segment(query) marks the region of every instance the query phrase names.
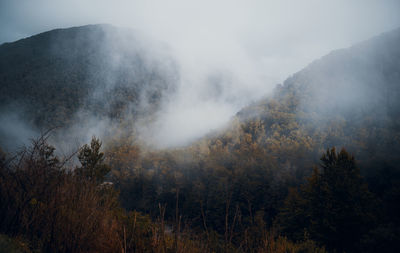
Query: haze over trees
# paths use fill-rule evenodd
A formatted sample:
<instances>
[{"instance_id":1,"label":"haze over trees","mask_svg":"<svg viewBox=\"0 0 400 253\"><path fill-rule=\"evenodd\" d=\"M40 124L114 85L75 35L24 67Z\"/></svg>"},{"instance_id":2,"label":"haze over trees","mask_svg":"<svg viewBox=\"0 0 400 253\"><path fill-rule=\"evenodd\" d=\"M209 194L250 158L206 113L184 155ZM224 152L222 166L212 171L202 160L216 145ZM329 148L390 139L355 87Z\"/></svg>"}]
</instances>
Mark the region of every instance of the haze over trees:
<instances>
[{"instance_id":1,"label":"haze over trees","mask_svg":"<svg viewBox=\"0 0 400 253\"><path fill-rule=\"evenodd\" d=\"M37 128L61 125L71 127L90 116L111 122L101 140L95 137L77 151L77 157L63 158L50 143L58 144L45 134L19 153L8 151L13 139L3 137L0 163L0 242L26 251L61 252L206 252L398 252L400 237L400 155L400 29L391 31L346 49L337 50L315 61L276 87L273 93L239 111L226 127L212 132L187 146L160 150L151 148L143 143L133 122L149 123L162 111L163 99L174 92L175 69L173 64L162 65L163 61L143 60L142 51L122 51L117 65L110 66L110 56L115 48L104 50L101 40L110 35L126 38L110 27L87 26L49 32L0 46L1 111L6 113L11 104L18 104L26 121ZM116 77L113 87L105 87L103 81L109 75ZM88 76L83 66L93 67L97 71ZM51 48L53 38L60 42L55 52ZM94 36L100 44L89 44L88 36ZM9 136L3 126L0 136ZM103 95L95 98L99 86ZM15 67L28 59L33 62ZM102 33L103 29L110 29L112 33ZM83 117L74 117L83 111Z\"/></svg>"},{"instance_id":2,"label":"haze over trees","mask_svg":"<svg viewBox=\"0 0 400 253\"><path fill-rule=\"evenodd\" d=\"M80 131L83 136L79 139L88 140L93 133L87 133L90 128L97 134L102 134L123 118L127 128L140 117L143 121L152 116L159 108L164 95L169 95L175 90L177 75L176 64L171 56L166 45L151 41L143 35L132 30L119 28L109 25L88 25L66 29L57 29L14 42L0 45L0 105L2 126L0 133L2 145L7 147L23 143L21 136L39 135L40 130L58 127L71 128L71 138L78 136ZM155 48L161 48L164 50L150 51L149 46L153 43ZM13 129L17 129L17 133L13 133ZM124 129L128 132L132 129Z\"/></svg>"}]
</instances>

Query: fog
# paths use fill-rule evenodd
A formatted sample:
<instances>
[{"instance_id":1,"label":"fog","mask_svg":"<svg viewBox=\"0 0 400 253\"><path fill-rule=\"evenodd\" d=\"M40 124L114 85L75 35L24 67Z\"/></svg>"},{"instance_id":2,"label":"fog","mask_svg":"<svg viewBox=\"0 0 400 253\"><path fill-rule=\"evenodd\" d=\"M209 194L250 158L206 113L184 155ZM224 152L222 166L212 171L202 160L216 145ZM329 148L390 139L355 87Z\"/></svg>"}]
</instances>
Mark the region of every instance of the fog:
<instances>
[{"instance_id":1,"label":"fog","mask_svg":"<svg viewBox=\"0 0 400 253\"><path fill-rule=\"evenodd\" d=\"M153 40L165 42L177 63L179 76L176 83L177 91L172 95L163 99L161 108L150 125L142 122L137 122L139 134L150 144L159 147L164 147L184 145L227 123L232 116L244 106L269 93L277 83L283 82L288 76L304 67L313 60L322 56L334 49L348 47L355 43L400 26L400 1L357 0L353 1L250 1L177 1L115 1L99 0L81 1L77 0L61 1L42 0L32 1L17 0L11 1L2 0L0 4L0 43L12 41L38 33L57 28L102 23L131 28L148 36ZM148 44L148 50L155 58L161 53ZM90 124L106 127L103 122ZM95 134L88 128L86 136Z\"/></svg>"},{"instance_id":2,"label":"fog","mask_svg":"<svg viewBox=\"0 0 400 253\"><path fill-rule=\"evenodd\" d=\"M7 108L3 108L0 112L0 146L14 151L20 149L24 146L29 145L31 139L36 138L40 135L38 130L36 129L28 122L21 116L20 111L14 111L12 106Z\"/></svg>"}]
</instances>

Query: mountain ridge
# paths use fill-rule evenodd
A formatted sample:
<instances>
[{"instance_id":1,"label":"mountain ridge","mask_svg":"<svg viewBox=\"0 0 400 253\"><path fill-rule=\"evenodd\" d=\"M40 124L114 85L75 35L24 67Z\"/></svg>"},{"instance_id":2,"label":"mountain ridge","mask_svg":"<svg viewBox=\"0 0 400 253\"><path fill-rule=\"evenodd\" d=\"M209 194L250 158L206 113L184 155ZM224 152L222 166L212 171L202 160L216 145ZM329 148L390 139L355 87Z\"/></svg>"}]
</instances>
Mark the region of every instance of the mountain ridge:
<instances>
[{"instance_id":1,"label":"mountain ridge","mask_svg":"<svg viewBox=\"0 0 400 253\"><path fill-rule=\"evenodd\" d=\"M175 91L178 78L177 63L170 54L167 46L156 41L148 42L148 38L130 29L120 28L109 25L88 25L84 26L62 29L56 29L0 46L0 111L13 112L21 116L30 127L38 129L47 129L57 126L69 127L76 123L85 119L79 116L82 112L101 119L119 119L127 117L146 117L152 115L158 110L165 95L171 94ZM157 44L158 51L152 50L153 44ZM2 128L1 137L7 135Z\"/></svg>"}]
</instances>

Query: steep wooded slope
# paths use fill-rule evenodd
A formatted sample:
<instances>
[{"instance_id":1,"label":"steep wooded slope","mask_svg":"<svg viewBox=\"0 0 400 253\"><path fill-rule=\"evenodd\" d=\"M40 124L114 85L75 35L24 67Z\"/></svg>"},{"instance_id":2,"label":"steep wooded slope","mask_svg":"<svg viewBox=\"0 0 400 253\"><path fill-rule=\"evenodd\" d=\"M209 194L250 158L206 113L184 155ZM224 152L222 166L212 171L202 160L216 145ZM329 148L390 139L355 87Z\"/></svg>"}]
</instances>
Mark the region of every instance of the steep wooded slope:
<instances>
[{"instance_id":1,"label":"steep wooded slope","mask_svg":"<svg viewBox=\"0 0 400 253\"><path fill-rule=\"evenodd\" d=\"M337 50L315 61L305 68L287 79L282 85L278 85L273 95L240 111L237 116L244 124L244 128L248 127L258 121L264 130L265 138L263 142L267 147L279 142L280 148L286 143L290 146L297 144L311 149L321 150L334 146L343 146L354 152L361 161L373 159L382 163L389 163L393 166L398 166L400 144L400 28L381 35L347 49Z\"/></svg>"},{"instance_id":2,"label":"steep wooded slope","mask_svg":"<svg viewBox=\"0 0 400 253\"><path fill-rule=\"evenodd\" d=\"M167 46L156 42L133 30L118 28L108 25L89 25L80 27L53 30L11 43L6 43L0 46L0 111L17 111L23 118L28 119L37 127L47 127L57 125L64 125L69 122L78 110L85 110L97 115L120 117L128 108L131 113L148 113L156 110L162 95L173 90L177 76L175 63L169 55Z\"/></svg>"}]
</instances>

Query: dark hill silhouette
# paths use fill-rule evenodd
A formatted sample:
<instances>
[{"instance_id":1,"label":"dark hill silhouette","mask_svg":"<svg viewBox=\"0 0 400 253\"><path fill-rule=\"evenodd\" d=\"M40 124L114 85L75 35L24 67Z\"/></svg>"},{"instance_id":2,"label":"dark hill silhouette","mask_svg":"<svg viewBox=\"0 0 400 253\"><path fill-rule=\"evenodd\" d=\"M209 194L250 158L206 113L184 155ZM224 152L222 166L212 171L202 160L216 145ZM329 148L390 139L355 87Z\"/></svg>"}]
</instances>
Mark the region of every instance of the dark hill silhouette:
<instances>
[{"instance_id":1,"label":"dark hill silhouette","mask_svg":"<svg viewBox=\"0 0 400 253\"><path fill-rule=\"evenodd\" d=\"M13 110L17 107L20 112L38 127L46 127L66 124L77 111L81 109L113 117L120 117L128 107L134 113L147 113L156 109L163 94L172 91L177 77L174 60L168 55L168 49L166 45L152 41L134 30L117 28L110 25L89 25L80 27L53 30L11 43L5 43L0 46L0 110ZM151 48L150 43L157 44L158 54ZM146 104L145 109L141 104Z\"/></svg>"}]
</instances>

